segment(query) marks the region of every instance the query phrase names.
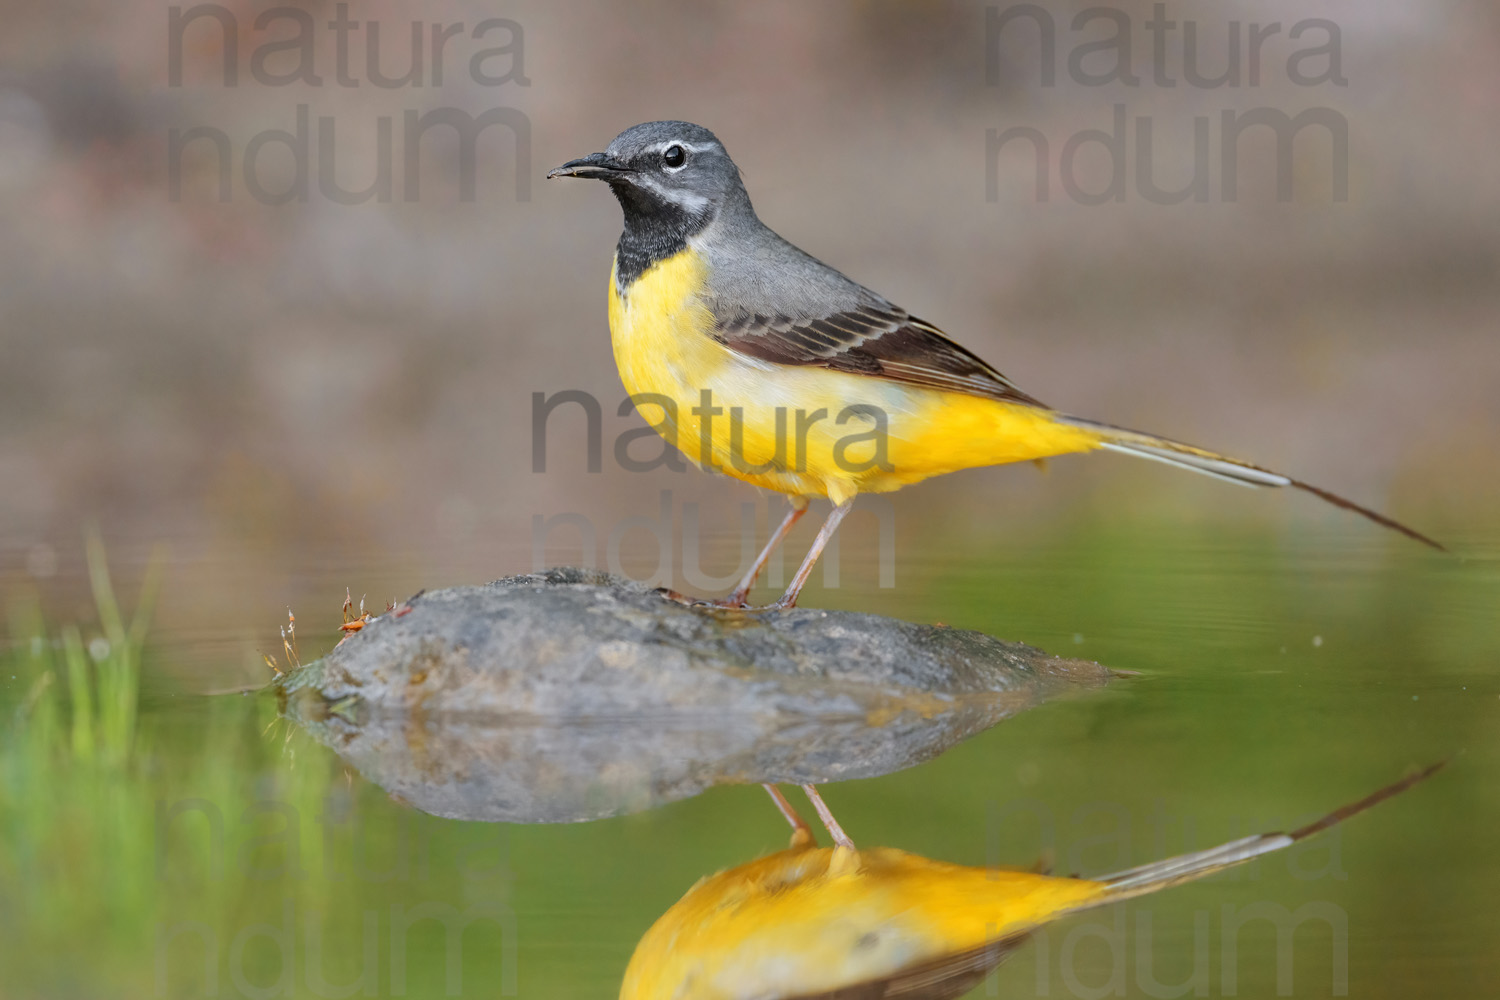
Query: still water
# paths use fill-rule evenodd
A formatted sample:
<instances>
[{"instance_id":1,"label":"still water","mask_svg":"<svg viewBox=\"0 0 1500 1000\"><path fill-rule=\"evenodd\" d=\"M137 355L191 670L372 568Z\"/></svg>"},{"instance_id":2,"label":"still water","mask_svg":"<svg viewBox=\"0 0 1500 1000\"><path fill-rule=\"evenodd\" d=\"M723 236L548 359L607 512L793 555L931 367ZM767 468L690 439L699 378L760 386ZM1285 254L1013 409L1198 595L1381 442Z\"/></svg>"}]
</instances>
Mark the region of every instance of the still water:
<instances>
[{"instance_id":1,"label":"still water","mask_svg":"<svg viewBox=\"0 0 1500 1000\"><path fill-rule=\"evenodd\" d=\"M828 803L859 847L892 847L948 862L1097 875L1263 831L1292 828L1436 760L1453 760L1428 782L1298 848L1162 894L1068 918L1042 931L973 991L975 996L1274 996L1439 997L1491 995L1500 972L1500 862L1493 849L1500 802L1500 534L1445 535L1462 558L1432 554L1402 540L1353 531L1304 538L1090 521L1040 541L941 544L905 566L899 591L809 591L805 604L849 607L975 629L1136 674L1031 708L915 768L822 787ZM397 801L279 713L266 693L192 695L153 680L153 657L175 637L146 632L138 715L125 710L108 649L89 640L111 626L83 621L75 645L60 622L39 623L18 600L0 695L0 997L615 996L637 940L699 878L786 846L790 829L759 787L732 784L655 808L578 824L508 824L439 819ZM303 634L304 659L329 644ZM787 795L811 819L800 791Z\"/></svg>"}]
</instances>

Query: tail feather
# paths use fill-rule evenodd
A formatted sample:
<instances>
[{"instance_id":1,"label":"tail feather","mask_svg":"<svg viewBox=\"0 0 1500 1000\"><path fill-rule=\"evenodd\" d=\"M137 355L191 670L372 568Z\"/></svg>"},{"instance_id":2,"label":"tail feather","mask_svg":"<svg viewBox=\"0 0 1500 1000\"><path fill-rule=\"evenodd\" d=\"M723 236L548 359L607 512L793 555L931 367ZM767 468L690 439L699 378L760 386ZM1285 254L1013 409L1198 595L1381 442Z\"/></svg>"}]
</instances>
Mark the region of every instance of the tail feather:
<instances>
[{"instance_id":1,"label":"tail feather","mask_svg":"<svg viewBox=\"0 0 1500 1000\"><path fill-rule=\"evenodd\" d=\"M1094 905L1147 894L1172 885L1199 879L1291 845L1324 830L1412 787L1445 766L1446 760L1429 766L1294 831L1261 834L1244 838L1202 851L1183 855L1119 872L1100 879L1110 888Z\"/></svg>"},{"instance_id":2,"label":"tail feather","mask_svg":"<svg viewBox=\"0 0 1500 1000\"><path fill-rule=\"evenodd\" d=\"M1272 833L1247 837L1209 849L1126 870L1103 879L1110 887L1109 897L1114 900L1152 892L1172 885L1195 880L1291 845L1295 840L1286 833Z\"/></svg>"},{"instance_id":3,"label":"tail feather","mask_svg":"<svg viewBox=\"0 0 1500 1000\"><path fill-rule=\"evenodd\" d=\"M1062 421L1097 432L1101 435L1100 448L1161 462L1241 485L1255 487L1291 487L1311 494L1333 505L1356 513L1379 525L1397 532L1440 551L1448 551L1444 546L1427 536L1391 518L1323 489L1247 462L1176 441L1080 418L1063 416Z\"/></svg>"},{"instance_id":4,"label":"tail feather","mask_svg":"<svg viewBox=\"0 0 1500 1000\"><path fill-rule=\"evenodd\" d=\"M1217 456L1190 454L1172 451L1157 445L1106 441L1101 444L1102 448L1183 468L1229 482L1252 487L1280 487L1291 485L1292 480L1288 477Z\"/></svg>"}]
</instances>

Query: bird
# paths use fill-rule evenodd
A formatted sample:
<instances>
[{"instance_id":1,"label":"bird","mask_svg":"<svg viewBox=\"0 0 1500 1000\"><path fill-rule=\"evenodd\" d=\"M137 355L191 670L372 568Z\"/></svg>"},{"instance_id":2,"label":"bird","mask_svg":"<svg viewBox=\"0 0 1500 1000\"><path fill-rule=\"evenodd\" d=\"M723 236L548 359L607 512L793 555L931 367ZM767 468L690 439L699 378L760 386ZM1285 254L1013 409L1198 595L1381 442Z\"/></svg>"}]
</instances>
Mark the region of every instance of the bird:
<instances>
[{"instance_id":1,"label":"bird","mask_svg":"<svg viewBox=\"0 0 1500 1000\"><path fill-rule=\"evenodd\" d=\"M1444 547L1408 526L1321 488L1242 460L1181 442L1063 413L1042 403L936 327L793 245L763 223L753 207L738 168L713 131L685 121L653 121L627 128L599 152L563 163L546 176L602 180L619 201L625 219L609 276L608 317L615 362L637 412L693 463L787 495L791 508L736 588L716 605L741 608L771 555L818 496L834 505L783 595L764 609L794 608L815 562L860 493L886 492L953 471L1104 449L1150 459L1252 487L1293 487L1438 549Z\"/></svg>"},{"instance_id":2,"label":"bird","mask_svg":"<svg viewBox=\"0 0 1500 1000\"><path fill-rule=\"evenodd\" d=\"M963 995L1046 924L1066 916L1196 880L1295 844L1412 787L1443 767L1446 761L1427 767L1292 832L1259 834L1098 878L1060 877L1034 871L971 867L930 859L893 848L856 848L837 826L832 847L818 847L811 831L773 786L766 786L793 827L790 848L702 879L645 932L628 963L619 1000L750 1000L841 998L848 1000L945 1000Z\"/></svg>"}]
</instances>

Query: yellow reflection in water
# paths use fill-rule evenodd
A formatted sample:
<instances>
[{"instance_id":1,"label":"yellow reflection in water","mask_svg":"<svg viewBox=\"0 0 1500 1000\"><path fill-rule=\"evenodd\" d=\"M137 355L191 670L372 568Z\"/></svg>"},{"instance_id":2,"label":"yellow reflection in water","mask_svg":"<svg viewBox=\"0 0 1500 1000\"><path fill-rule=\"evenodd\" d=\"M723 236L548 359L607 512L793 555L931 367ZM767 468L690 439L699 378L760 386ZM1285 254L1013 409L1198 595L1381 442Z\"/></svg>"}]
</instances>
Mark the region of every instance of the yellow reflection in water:
<instances>
[{"instance_id":1,"label":"yellow reflection in water","mask_svg":"<svg viewBox=\"0 0 1500 1000\"><path fill-rule=\"evenodd\" d=\"M795 827L790 848L700 880L646 932L628 965L620 1000L843 997L951 999L967 991L1038 928L1063 916L1201 878L1303 840L1420 782L1442 766L1441 762L1292 832L1260 834L1093 880L1003 869L965 867L925 858L892 848L857 849L825 815L838 847L817 847L810 831L773 788L771 792Z\"/></svg>"}]
</instances>

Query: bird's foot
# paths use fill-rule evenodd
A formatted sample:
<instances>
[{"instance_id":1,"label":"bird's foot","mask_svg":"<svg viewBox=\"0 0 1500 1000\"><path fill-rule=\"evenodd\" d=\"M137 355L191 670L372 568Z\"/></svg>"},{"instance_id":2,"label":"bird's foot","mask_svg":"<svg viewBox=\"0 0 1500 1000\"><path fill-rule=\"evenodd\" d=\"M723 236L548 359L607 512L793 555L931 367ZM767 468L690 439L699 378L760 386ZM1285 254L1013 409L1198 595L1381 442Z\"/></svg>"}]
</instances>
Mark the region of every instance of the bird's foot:
<instances>
[{"instance_id":1,"label":"bird's foot","mask_svg":"<svg viewBox=\"0 0 1500 1000\"><path fill-rule=\"evenodd\" d=\"M757 613L766 612L776 612L794 609L797 605L795 599L788 600L784 597L765 605L755 606L741 605L740 610Z\"/></svg>"},{"instance_id":2,"label":"bird's foot","mask_svg":"<svg viewBox=\"0 0 1500 1000\"><path fill-rule=\"evenodd\" d=\"M654 593L666 600L682 605L691 607L703 605L707 602L703 599L684 594L671 588L662 586L655 588Z\"/></svg>"},{"instance_id":3,"label":"bird's foot","mask_svg":"<svg viewBox=\"0 0 1500 1000\"><path fill-rule=\"evenodd\" d=\"M743 592L737 591L724 597L703 602L706 606L723 609L742 610L751 610L746 599L748 595Z\"/></svg>"},{"instance_id":4,"label":"bird's foot","mask_svg":"<svg viewBox=\"0 0 1500 1000\"><path fill-rule=\"evenodd\" d=\"M744 593L736 592L722 598L712 599L699 598L684 594L667 587L659 587L654 591L664 599L689 607L722 610L731 610L754 613L786 610L796 607L795 598L788 600L785 596L766 605L754 606L748 604Z\"/></svg>"}]
</instances>

